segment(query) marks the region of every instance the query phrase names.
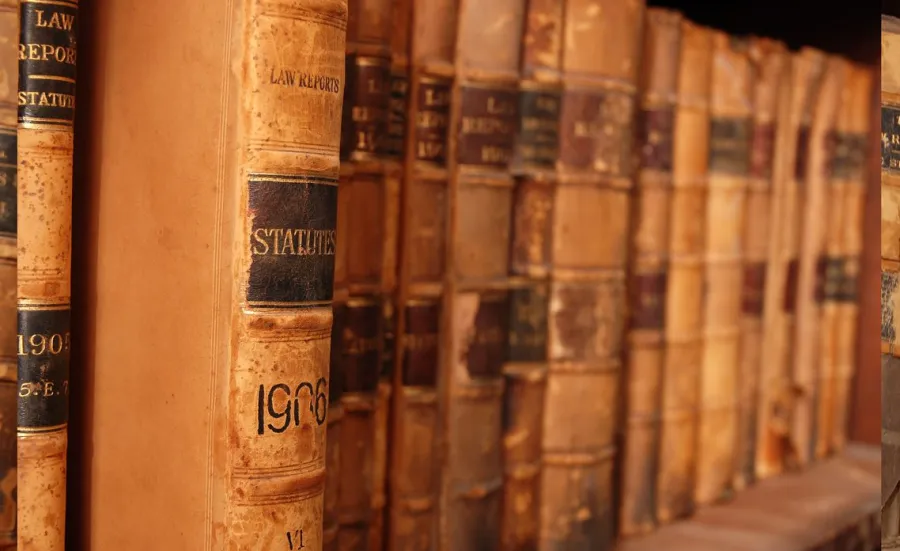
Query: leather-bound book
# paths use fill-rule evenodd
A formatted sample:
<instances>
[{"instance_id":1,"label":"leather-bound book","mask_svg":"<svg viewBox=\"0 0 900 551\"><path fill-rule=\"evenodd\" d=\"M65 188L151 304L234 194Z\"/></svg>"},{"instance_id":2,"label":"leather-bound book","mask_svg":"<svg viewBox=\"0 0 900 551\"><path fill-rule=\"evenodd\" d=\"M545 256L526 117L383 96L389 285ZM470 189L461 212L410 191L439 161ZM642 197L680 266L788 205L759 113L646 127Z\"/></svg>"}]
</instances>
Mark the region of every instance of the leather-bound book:
<instances>
[{"instance_id":1,"label":"leather-bound book","mask_svg":"<svg viewBox=\"0 0 900 551\"><path fill-rule=\"evenodd\" d=\"M699 397L699 377L702 357L703 259L710 130L709 106L711 86L713 35L711 30L684 19L682 26L674 127L672 194L669 218L669 259L665 297L665 344L656 507L658 521L664 523L690 515L694 509L694 495Z\"/></svg>"},{"instance_id":2,"label":"leather-bound book","mask_svg":"<svg viewBox=\"0 0 900 551\"><path fill-rule=\"evenodd\" d=\"M518 87L522 30L525 10L525 0L460 0L458 16L450 119L448 208L447 213L448 234L441 339L440 402L442 406L442 467L439 529L440 548L448 550L499 549L503 476L502 451L503 367L506 362L509 303L509 256L513 187L514 181L509 169L513 157L518 117Z\"/></svg>"},{"instance_id":3,"label":"leather-bound book","mask_svg":"<svg viewBox=\"0 0 900 551\"><path fill-rule=\"evenodd\" d=\"M821 87L816 97L809 127L807 153L798 197L800 229L799 240L793 381L799 391L799 399L795 405L791 434L796 446L799 466L807 465L816 456L817 413L820 407L830 410L833 401L830 392L818 393L817 388L819 379L830 380L834 362L822 361L821 342L824 336L821 317L826 267L826 228L832 224L840 225L840 216L833 220L822 213L829 213L828 191L833 151L833 135L843 81L844 61L836 56L826 56ZM804 161L798 152L798 162ZM833 212L840 213L839 207Z\"/></svg>"},{"instance_id":4,"label":"leather-bound book","mask_svg":"<svg viewBox=\"0 0 900 551\"><path fill-rule=\"evenodd\" d=\"M829 451L836 453L842 451L847 443L853 381L856 374L856 352L860 336L857 331L860 293L858 279L863 242L863 221L866 196L866 179L870 173L867 164L871 125L871 100L874 76L871 67L851 64L845 82L840 116L848 120L842 125L845 131L837 135L836 150L832 177L846 179L846 186L843 193L841 262L836 293L836 339L833 402L829 440Z\"/></svg>"},{"instance_id":5,"label":"leather-bound book","mask_svg":"<svg viewBox=\"0 0 900 551\"><path fill-rule=\"evenodd\" d=\"M795 314L797 301L798 261L802 199L801 195L809 149L809 127L813 117L814 101L817 95L824 67L824 56L811 48L790 54L790 75L783 86L780 102L782 109L776 142L776 177L779 233L770 245L770 255L774 269L769 280L778 289L767 295L767 311L772 313L771 325L764 336L766 358L760 397L756 473L758 478L767 478L797 464L797 449L791 430L794 406L803 398L793 380L793 367L795 336Z\"/></svg>"},{"instance_id":6,"label":"leather-bound book","mask_svg":"<svg viewBox=\"0 0 900 551\"><path fill-rule=\"evenodd\" d=\"M64 549L66 508L66 467L71 331L71 246L76 57L78 2L74 1L45 2L26 0L19 3L18 112L16 156L17 180L16 226L20 230L16 241L17 321L17 383L18 387L17 436L17 542L22 551Z\"/></svg>"},{"instance_id":7,"label":"leather-bound book","mask_svg":"<svg viewBox=\"0 0 900 551\"><path fill-rule=\"evenodd\" d=\"M738 423L738 384L742 311L744 206L749 176L753 125L751 68L747 40L716 31L713 38L713 64L711 80L708 189L707 193L703 291L703 348L701 364L695 499L699 506L725 499L731 490Z\"/></svg>"},{"instance_id":8,"label":"leather-bound book","mask_svg":"<svg viewBox=\"0 0 900 551\"><path fill-rule=\"evenodd\" d=\"M545 399L542 463L540 549L609 549L614 539L614 468L618 451L616 446L626 302L625 288L630 204L634 176L633 141L641 34L645 11L644 2L566 0L562 60L563 81L558 168L551 243L552 266L549 315L549 368Z\"/></svg>"},{"instance_id":9,"label":"leather-bound book","mask_svg":"<svg viewBox=\"0 0 900 551\"><path fill-rule=\"evenodd\" d=\"M13 336L16 328L16 240L17 216L16 177L17 161L16 132L16 88L13 84L18 78L16 47L18 43L19 15L17 1L0 2L0 35L4 40L0 49L0 75L9 85L0 91L0 549L15 549L17 541L16 530L16 485L17 481L16 458L16 444L17 392L16 388L17 338Z\"/></svg>"},{"instance_id":10,"label":"leather-bound book","mask_svg":"<svg viewBox=\"0 0 900 551\"><path fill-rule=\"evenodd\" d=\"M784 45L771 39L753 38L749 52L752 71L753 121L750 163L750 174L745 201L743 232L743 280L742 284L740 354L737 383L738 401L737 436L733 480L734 489L741 489L754 482L759 397L763 365L763 328L769 252L770 233L774 227L773 183L780 87L788 58L788 53Z\"/></svg>"},{"instance_id":11,"label":"leather-bound book","mask_svg":"<svg viewBox=\"0 0 900 551\"><path fill-rule=\"evenodd\" d=\"M99 0L93 4L95 53L87 62L102 80L85 87L81 101L91 115L82 140L84 207L92 216L83 234L87 271L83 285L90 298L77 320L86 338L81 349L91 422L82 444L87 489L79 504L91 520L75 546L83 549L286 551L323 549L332 316L342 98L344 93L347 4L342 0L251 0L246 2Z\"/></svg>"},{"instance_id":12,"label":"leather-bound book","mask_svg":"<svg viewBox=\"0 0 900 551\"><path fill-rule=\"evenodd\" d=\"M393 276L384 269L386 252L396 250L396 232L388 227L397 222L393 204L397 193L399 166L387 157L391 91L391 43L392 29L391 0L350 0L348 7L346 78L347 86L344 97L341 154L342 163L351 165L349 177L342 182L340 207L345 208L346 230L338 245L346 248L345 257L348 294L341 345L343 374L342 406L344 415L340 432L340 488L338 501L339 549L345 551L380 548L386 469L387 396L382 385L384 334L384 302L390 299Z\"/></svg>"},{"instance_id":13,"label":"leather-bound book","mask_svg":"<svg viewBox=\"0 0 900 551\"><path fill-rule=\"evenodd\" d=\"M457 0L423 0L411 2L408 27L395 32L409 31L409 41L405 155L400 193L400 237L396 321L396 336L390 453L388 548L397 551L416 551L438 549L437 522L441 449L438 445L441 424L438 403L439 334L447 242L448 132L456 32Z\"/></svg>"},{"instance_id":14,"label":"leather-bound book","mask_svg":"<svg viewBox=\"0 0 900 551\"><path fill-rule=\"evenodd\" d=\"M629 274L629 310L625 373L626 388L624 425L625 435L621 464L621 492L619 530L625 536L649 532L656 524L656 492L660 426L662 377L664 364L665 295L668 263L675 109L679 63L682 16L677 12L651 7L646 11L639 88L638 122L636 136L639 162L632 203Z\"/></svg>"},{"instance_id":15,"label":"leather-bound book","mask_svg":"<svg viewBox=\"0 0 900 551\"><path fill-rule=\"evenodd\" d=\"M522 551L537 548L539 536L541 449L548 354L547 343L552 216L559 142L561 44L563 36L563 0L531 0L528 4L523 28L518 133L512 170L514 175L509 300L508 361L503 368L505 391L503 411L503 447L504 481L501 532L501 549L505 551Z\"/></svg>"}]
</instances>

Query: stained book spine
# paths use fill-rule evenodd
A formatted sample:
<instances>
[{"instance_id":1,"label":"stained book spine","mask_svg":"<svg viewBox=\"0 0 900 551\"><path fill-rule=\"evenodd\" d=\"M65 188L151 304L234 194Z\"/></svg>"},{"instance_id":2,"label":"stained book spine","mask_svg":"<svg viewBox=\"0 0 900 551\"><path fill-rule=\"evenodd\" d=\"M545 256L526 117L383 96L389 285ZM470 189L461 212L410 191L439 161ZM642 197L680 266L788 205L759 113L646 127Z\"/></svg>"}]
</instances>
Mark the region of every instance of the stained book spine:
<instances>
[{"instance_id":1,"label":"stained book spine","mask_svg":"<svg viewBox=\"0 0 900 551\"><path fill-rule=\"evenodd\" d=\"M672 11L653 8L646 10L637 137L639 165L633 199L628 282L629 292L629 312L626 350L625 441L621 465L620 533L626 536L649 532L656 526L656 489L659 448L662 379L664 359L665 298L668 262L669 214L672 192L673 137L677 80L681 37L681 14Z\"/></svg>"},{"instance_id":2,"label":"stained book spine","mask_svg":"<svg viewBox=\"0 0 900 551\"><path fill-rule=\"evenodd\" d=\"M743 277L741 301L741 328L739 369L737 381L738 401L737 436L733 480L736 489L743 489L755 480L757 425L763 365L763 321L767 281L770 232L773 222L773 183L780 77L784 74L785 50L781 44L767 39L757 38L752 41L749 54L752 65L753 93L753 114L750 162L749 166L750 174L745 202L745 221L743 231Z\"/></svg>"},{"instance_id":3,"label":"stained book spine","mask_svg":"<svg viewBox=\"0 0 900 551\"><path fill-rule=\"evenodd\" d=\"M560 101L560 64L563 6L562 0L535 0L528 3L523 30L518 132L512 169L515 179L513 194L509 305L508 354L503 370L505 389L503 409L503 452L504 478L501 533L501 550L519 551L537 548L539 533L541 450L544 398L547 370L547 340L551 233L554 188L556 180L555 164L558 157Z\"/></svg>"},{"instance_id":4,"label":"stained book spine","mask_svg":"<svg viewBox=\"0 0 900 551\"><path fill-rule=\"evenodd\" d=\"M234 317L226 426L230 447L227 457L224 548L245 550L292 549L323 550L323 516L327 450L325 441L331 382L329 374L336 240L341 108L345 80L344 65L347 7L343 0L281 0L274 2L253 1L247 4L247 25L242 51L242 104L246 110L237 128L240 147L240 217L235 238L241 254L236 269Z\"/></svg>"},{"instance_id":5,"label":"stained book spine","mask_svg":"<svg viewBox=\"0 0 900 551\"><path fill-rule=\"evenodd\" d=\"M18 133L16 159L18 179L16 218L20 235L17 241L17 365L18 375L17 450L18 548L24 550L60 550L64 548L67 429L70 343L71 208L78 2L61 1L52 3L25 1L19 7Z\"/></svg>"},{"instance_id":6,"label":"stained book spine","mask_svg":"<svg viewBox=\"0 0 900 551\"><path fill-rule=\"evenodd\" d=\"M407 98L403 121L406 137L403 147L405 157L400 192L400 235L392 407L389 516L387 540L389 550L414 551L438 548L439 453L440 419L438 404L439 335L447 237L448 137L457 8L456 0L410 1L407 24L396 32L409 32Z\"/></svg>"},{"instance_id":7,"label":"stained book spine","mask_svg":"<svg viewBox=\"0 0 900 551\"><path fill-rule=\"evenodd\" d=\"M381 548L384 520L388 399L390 395L384 384L385 305L390 299L391 274L385 270L385 261L396 242L392 224L397 220L392 211L398 182L396 165L388 158L391 87L391 0L350 0L349 7L346 66L347 86L344 98L341 152L343 164L351 166L348 177L341 182L341 207L345 207L346 225L342 244L346 249L348 295L341 345L343 372L343 389L341 401L344 412L340 436L340 461L341 485L338 501L338 548L342 551Z\"/></svg>"},{"instance_id":8,"label":"stained book spine","mask_svg":"<svg viewBox=\"0 0 900 551\"><path fill-rule=\"evenodd\" d=\"M697 415L699 403L699 380L702 352L703 264L710 129L709 107L711 83L713 41L711 30L689 21L683 21L674 126L672 194L670 216L669 265L665 298L665 355L662 383L661 427L656 509L659 522L665 523L690 515L694 508L694 484L697 438Z\"/></svg>"}]
</instances>

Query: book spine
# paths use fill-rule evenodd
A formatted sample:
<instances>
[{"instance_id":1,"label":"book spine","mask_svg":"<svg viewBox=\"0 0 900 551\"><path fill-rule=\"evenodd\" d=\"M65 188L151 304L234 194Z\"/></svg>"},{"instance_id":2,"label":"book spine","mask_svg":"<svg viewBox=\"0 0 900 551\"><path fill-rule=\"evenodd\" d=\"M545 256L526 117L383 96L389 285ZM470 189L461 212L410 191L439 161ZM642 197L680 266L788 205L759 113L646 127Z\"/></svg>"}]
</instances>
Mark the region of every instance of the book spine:
<instances>
[{"instance_id":1,"label":"book spine","mask_svg":"<svg viewBox=\"0 0 900 551\"><path fill-rule=\"evenodd\" d=\"M713 65L711 81L708 187L707 191L704 272L703 340L700 379L699 426L697 452L697 474L694 499L699 506L724 499L731 490L738 423L738 378L740 363L741 309L744 262L742 246L745 200L750 169L750 155L753 126L751 76L747 42L717 31L713 40Z\"/></svg>"},{"instance_id":2,"label":"book spine","mask_svg":"<svg viewBox=\"0 0 900 551\"><path fill-rule=\"evenodd\" d=\"M756 446L764 353L764 310L766 303L770 231L774 227L773 184L780 77L783 73L785 55L781 44L767 39L753 39L750 51L753 85L753 113L750 166L750 176L747 189L743 235L743 279L741 301L741 326L739 372L737 382L739 406L733 484L739 491L755 481Z\"/></svg>"},{"instance_id":3,"label":"book spine","mask_svg":"<svg viewBox=\"0 0 900 551\"><path fill-rule=\"evenodd\" d=\"M10 85L0 92L0 549L15 549L17 544L16 489L17 481L16 458L17 449L16 438L17 397L16 378L17 358L15 330L16 326L16 272L17 184L16 99L17 87ZM13 83L17 80L19 24L18 2L8 0L0 3L0 36L7 38L1 50L5 53L0 63L0 69L8 82Z\"/></svg>"},{"instance_id":4,"label":"book spine","mask_svg":"<svg viewBox=\"0 0 900 551\"><path fill-rule=\"evenodd\" d=\"M224 548L261 551L275 548L319 550L323 549L324 493L326 482L326 432L331 381L329 377L336 240L341 109L345 85L344 59L348 4L342 0L255 0L245 5L246 24L239 70L241 102L245 110L236 130L241 148L239 172L241 217L236 225L236 249L242 252L235 266L235 303L226 426L230 447L227 455Z\"/></svg>"},{"instance_id":5,"label":"book spine","mask_svg":"<svg viewBox=\"0 0 900 551\"><path fill-rule=\"evenodd\" d=\"M505 387L503 410L503 451L504 477L501 534L502 550L517 551L537 548L539 535L541 452L544 400L547 370L547 341L551 234L554 190L556 179L555 165L558 158L560 101L560 63L563 9L563 0L532 0L527 7L523 28L518 131L512 170L515 178L512 202L512 240L510 252L510 280L507 361L503 368Z\"/></svg>"},{"instance_id":6,"label":"book spine","mask_svg":"<svg viewBox=\"0 0 900 551\"><path fill-rule=\"evenodd\" d=\"M18 386L17 427L17 546L24 551L64 549L69 364L71 339L71 213L78 3L66 0L50 4L24 0L19 6L18 123L16 153L17 179L17 228L22 230L17 240L17 382Z\"/></svg>"},{"instance_id":7,"label":"book spine","mask_svg":"<svg viewBox=\"0 0 900 551\"><path fill-rule=\"evenodd\" d=\"M693 497L697 439L697 409L699 405L699 377L702 351L703 263L710 126L709 110L713 48L712 31L685 19L682 23L682 32L674 129L672 192L670 218L669 264L665 297L665 356L662 380L661 425L657 487L657 519L661 524L690 515L694 509Z\"/></svg>"},{"instance_id":8,"label":"book spine","mask_svg":"<svg viewBox=\"0 0 900 551\"><path fill-rule=\"evenodd\" d=\"M438 445L441 425L437 390L440 353L439 343L442 297L447 242L448 136L458 0L430 0L410 2L409 22L405 28L409 33L409 49L403 173L400 191L400 237L396 321L396 339L392 409L388 549L400 551L415 551L438 548L437 534L440 449Z\"/></svg>"},{"instance_id":9,"label":"book spine","mask_svg":"<svg viewBox=\"0 0 900 551\"><path fill-rule=\"evenodd\" d=\"M656 526L656 490L660 425L662 377L664 358L665 301L669 242L669 219L672 191L673 138L681 33L681 14L664 9L652 8L647 10L643 38L637 144L639 164L633 201L628 282L629 292L628 332L626 349L625 442L621 464L620 533L625 536L647 533Z\"/></svg>"},{"instance_id":10,"label":"book spine","mask_svg":"<svg viewBox=\"0 0 900 551\"><path fill-rule=\"evenodd\" d=\"M385 494L388 394L384 388L383 363L385 308L393 278L386 280L385 262L396 243L390 216L397 185L396 170L389 170L387 154L391 91L391 0L350 0L349 8L346 67L347 87L344 99L341 149L342 163L352 165L349 177L341 183L346 197L340 205L346 208L346 251L348 297L341 345L343 358L343 391L341 399L344 410L341 432L341 486L339 498L339 548L343 551L381 547Z\"/></svg>"}]
</instances>

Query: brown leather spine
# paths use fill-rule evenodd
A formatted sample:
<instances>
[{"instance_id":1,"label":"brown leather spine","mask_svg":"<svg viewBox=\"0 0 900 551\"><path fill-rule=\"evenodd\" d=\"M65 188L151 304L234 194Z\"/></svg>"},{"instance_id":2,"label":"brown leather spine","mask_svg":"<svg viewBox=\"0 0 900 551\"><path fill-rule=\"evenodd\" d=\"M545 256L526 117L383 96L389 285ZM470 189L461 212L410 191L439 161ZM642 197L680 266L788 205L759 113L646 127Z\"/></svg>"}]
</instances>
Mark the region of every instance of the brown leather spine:
<instances>
[{"instance_id":1,"label":"brown leather spine","mask_svg":"<svg viewBox=\"0 0 900 551\"><path fill-rule=\"evenodd\" d=\"M715 31L713 41L713 65L711 78L709 164L706 218L703 299L703 338L701 368L695 500L699 506L725 499L731 490L737 433L739 354L742 313L743 253L742 249L745 200L749 174L752 133L752 83L747 41Z\"/></svg>"},{"instance_id":2,"label":"brown leather spine","mask_svg":"<svg viewBox=\"0 0 900 551\"><path fill-rule=\"evenodd\" d=\"M799 218L801 223L798 263L797 300L793 381L801 395L794 409L792 437L796 443L798 461L801 466L809 463L816 455L816 433L818 429L817 417L820 406L829 412L833 402L830 390L821 394L817 392L817 379L832 379L833 362L823 362L820 354L822 322L822 304L824 283L826 246L825 240L826 222L829 205L827 196L833 146L832 141L841 88L843 84L844 62L836 57L826 57L821 87L817 95L810 125L808 152L801 190ZM839 226L839 217L832 222Z\"/></svg>"},{"instance_id":3,"label":"brown leather spine","mask_svg":"<svg viewBox=\"0 0 900 551\"><path fill-rule=\"evenodd\" d=\"M518 115L518 81L525 0L497 0L489 3L460 0L456 39L455 78L452 91L449 151L448 235L441 340L441 369L440 376L443 430L441 440L443 447L439 532L439 548L445 551L494 550L500 547L501 502L503 479L502 448L503 366L506 360L509 301L508 285L513 179L508 169L513 157Z\"/></svg>"},{"instance_id":4,"label":"brown leather spine","mask_svg":"<svg viewBox=\"0 0 900 551\"><path fill-rule=\"evenodd\" d=\"M501 549L508 551L537 550L539 534L541 447L547 368L547 339L552 215L559 141L560 89L560 61L564 2L560 0L533 0L528 3L522 39L521 78L519 96L519 125L513 167L515 187L513 192L508 344L508 361L504 367L505 391L503 414L503 445L504 479L501 531Z\"/></svg>"},{"instance_id":5,"label":"brown leather spine","mask_svg":"<svg viewBox=\"0 0 900 551\"><path fill-rule=\"evenodd\" d=\"M681 15L674 11L652 8L646 11L639 90L640 100L636 141L639 151L639 164L632 205L632 221L630 241L629 310L626 358L625 441L621 463L622 475L619 532L626 536L650 532L656 524L656 489L659 448L662 378L664 363L665 299L668 263L675 107L681 36Z\"/></svg>"},{"instance_id":6,"label":"brown leather spine","mask_svg":"<svg viewBox=\"0 0 900 551\"><path fill-rule=\"evenodd\" d=\"M344 97L341 154L343 163L352 165L352 174L343 182L347 220L345 237L348 297L342 338L343 374L341 449L338 550L351 551L381 548L385 493L387 427L389 391L383 379L383 358L385 327L385 305L393 288L393 274L384 268L396 248L395 213L399 166L388 157L391 90L391 70L392 0L351 0L349 4L346 69L347 89Z\"/></svg>"},{"instance_id":7,"label":"brown leather spine","mask_svg":"<svg viewBox=\"0 0 900 551\"><path fill-rule=\"evenodd\" d=\"M64 550L66 490L66 468L71 296L71 211L74 132L76 42L78 1L62 1L49 4L27 0L19 4L19 77L18 82L17 179L17 229L21 229L17 241L17 375L18 391L17 450L17 541L20 550Z\"/></svg>"},{"instance_id":8,"label":"brown leather spine","mask_svg":"<svg viewBox=\"0 0 900 551\"><path fill-rule=\"evenodd\" d=\"M16 338L14 334L16 327L16 189L16 165L17 161L16 140L16 84L18 77L17 51L19 22L18 3L13 1L0 2L0 35L5 41L0 49L0 78L11 84L0 91L0 549L15 549L17 541L16 528L16 448L17 387L16 382Z\"/></svg>"},{"instance_id":9,"label":"brown leather spine","mask_svg":"<svg viewBox=\"0 0 900 551\"><path fill-rule=\"evenodd\" d=\"M409 70L405 152L400 200L401 231L398 270L397 346L395 352L391 438L390 487L391 491L388 548L394 551L423 551L437 549L437 520L439 491L440 413L438 407L439 329L447 237L448 138L450 101L456 33L457 0L411 1L409 17Z\"/></svg>"},{"instance_id":10,"label":"brown leather spine","mask_svg":"<svg viewBox=\"0 0 900 551\"><path fill-rule=\"evenodd\" d=\"M645 12L643 2L569 0L566 5L562 61L563 88L557 185L553 216L549 336L550 361L545 401L540 549L608 549L614 538L614 464L617 453L617 430L626 301L625 290L630 198L634 178L633 138L641 30Z\"/></svg>"},{"instance_id":11,"label":"brown leather spine","mask_svg":"<svg viewBox=\"0 0 900 551\"><path fill-rule=\"evenodd\" d=\"M736 489L742 489L755 481L755 468L758 413L763 364L763 326L769 251L770 233L773 222L773 184L780 86L787 58L786 48L780 43L769 39L755 38L751 41L749 53L752 66L753 92L753 120L750 163L750 175L745 202L745 214L743 230L743 277L741 303L741 326L739 372L737 381L738 397L737 441L736 445L733 484Z\"/></svg>"},{"instance_id":12,"label":"brown leather spine","mask_svg":"<svg viewBox=\"0 0 900 551\"><path fill-rule=\"evenodd\" d=\"M812 117L812 110L821 80L824 58L815 50L805 50L790 55L789 78L785 79L782 91L780 122L777 139L776 170L776 183L780 188L777 198L780 209L778 213L779 235L770 245L773 268L771 285L779 287L766 297L772 314L771 329L765 336L766 342L764 349L767 356L761 395L756 474L760 478L766 478L796 464L796 445L790 430L794 405L799 398L799 391L792 381L795 334L795 315L797 300L798 256L800 229L800 195L809 148L809 127Z\"/></svg>"},{"instance_id":13,"label":"brown leather spine","mask_svg":"<svg viewBox=\"0 0 900 551\"><path fill-rule=\"evenodd\" d=\"M665 362L662 379L662 399L657 500L657 517L659 522L664 523L690 515L694 508L693 500L697 441L697 414L699 403L699 380L702 352L703 264L710 126L709 106L711 86L713 39L712 30L684 20L682 27L673 149L673 173L669 239L669 267L667 277L665 312Z\"/></svg>"},{"instance_id":14,"label":"brown leather spine","mask_svg":"<svg viewBox=\"0 0 900 551\"><path fill-rule=\"evenodd\" d=\"M838 150L836 154L834 170L845 172L848 183L843 195L842 248L843 263L837 295L834 403L830 435L830 448L833 453L839 453L846 447L849 427L852 387L857 369L855 358L858 345L859 290L858 277L863 246L863 223L866 198L867 159L871 124L871 93L873 81L872 69L864 66L853 65L846 81L846 88L849 92L842 97L842 116L847 117L846 134L838 136Z\"/></svg>"}]
</instances>

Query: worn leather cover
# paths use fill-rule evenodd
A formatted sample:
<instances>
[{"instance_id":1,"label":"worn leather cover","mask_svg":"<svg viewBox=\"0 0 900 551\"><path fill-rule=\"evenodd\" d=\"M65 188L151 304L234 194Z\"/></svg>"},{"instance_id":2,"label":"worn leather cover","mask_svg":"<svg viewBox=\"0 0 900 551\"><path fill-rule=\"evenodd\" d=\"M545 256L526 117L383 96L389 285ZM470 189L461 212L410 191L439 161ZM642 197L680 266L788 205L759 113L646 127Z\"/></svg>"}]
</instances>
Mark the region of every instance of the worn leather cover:
<instances>
[{"instance_id":1,"label":"worn leather cover","mask_svg":"<svg viewBox=\"0 0 900 551\"><path fill-rule=\"evenodd\" d=\"M752 72L753 120L749 169L750 173L745 204L743 231L743 279L741 303L740 363L737 381L738 389L738 420L733 483L736 489L741 489L754 482L761 381L764 368L764 313L767 284L770 236L772 231L778 231L773 196L775 168L777 125L780 89L789 55L784 45L776 41L763 38L755 38L751 40L749 52Z\"/></svg>"},{"instance_id":2,"label":"worn leather cover","mask_svg":"<svg viewBox=\"0 0 900 551\"><path fill-rule=\"evenodd\" d=\"M708 185L705 208L706 227L703 266L703 340L701 366L695 499L698 504L705 505L728 497L731 488L738 424L738 384L742 312L743 258L743 231L745 215L745 196L749 178L753 126L751 68L747 41L715 30L713 40L713 65L711 77L709 159Z\"/></svg>"},{"instance_id":3,"label":"worn leather cover","mask_svg":"<svg viewBox=\"0 0 900 551\"><path fill-rule=\"evenodd\" d=\"M456 33L457 0L411 1L407 27L409 33L408 78L403 171L400 195L400 237L396 321L397 344L394 361L390 475L390 516L387 539L389 550L414 551L437 549L437 520L441 470L439 441L441 424L437 390L439 371L439 334L441 318L441 298L445 274L447 241L448 133Z\"/></svg>"},{"instance_id":4,"label":"worn leather cover","mask_svg":"<svg viewBox=\"0 0 900 551\"><path fill-rule=\"evenodd\" d=\"M85 436L87 489L79 506L90 520L79 549L322 550L332 295L347 5L343 0L250 0L245 2L101 0L96 7L94 75L102 76L82 99L93 107L89 133L79 142L86 152L83 187L97 219L94 233L85 233L92 300L76 320L92 329L84 346L90 386L80 391L92 396L90 433Z\"/></svg>"},{"instance_id":5,"label":"worn leather cover","mask_svg":"<svg viewBox=\"0 0 900 551\"><path fill-rule=\"evenodd\" d=\"M626 348L624 411L624 445L621 461L619 531L624 537L649 532L656 526L656 490L661 419L666 292L672 188L673 139L682 18L678 12L656 8L646 10L639 87L639 108L635 138L639 162L631 207L632 217L629 241L630 253L628 283L630 288Z\"/></svg>"},{"instance_id":6,"label":"worn leather cover","mask_svg":"<svg viewBox=\"0 0 900 551\"><path fill-rule=\"evenodd\" d=\"M825 61L821 87L817 96L809 127L808 150L799 195L800 219L795 342L793 380L800 394L795 406L792 427L792 437L796 443L798 460L801 466L811 462L816 455L816 433L827 428L818 426L817 415L820 407L825 411L830 411L833 402L830 390L822 393L817 392L817 379L832 379L833 361L822 361L821 342L828 334L822 331L822 303L824 296L826 265L826 227L840 224L840 216L829 217L828 189L833 157L833 137L841 91L844 85L844 60L830 55ZM798 156L798 163L805 160Z\"/></svg>"},{"instance_id":7,"label":"worn leather cover","mask_svg":"<svg viewBox=\"0 0 900 551\"><path fill-rule=\"evenodd\" d=\"M710 105L713 41L712 31L685 19L682 23L673 150L673 173L669 239L669 263L665 309L665 363L662 378L662 403L656 511L659 522L664 523L690 515L694 509L694 495L700 382L699 378L702 355L703 266L710 129Z\"/></svg>"},{"instance_id":8,"label":"worn leather cover","mask_svg":"<svg viewBox=\"0 0 900 551\"><path fill-rule=\"evenodd\" d=\"M518 127L512 169L515 179L512 201L507 363L503 367L505 390L503 410L503 446L504 480L501 531L501 549L505 551L536 550L539 542L541 451L548 356L548 318L553 206L556 184L556 164L559 157L559 134L561 107L561 60L564 4L563 0L532 0L528 3L523 26L520 88L518 102Z\"/></svg>"},{"instance_id":9,"label":"worn leather cover","mask_svg":"<svg viewBox=\"0 0 900 551\"><path fill-rule=\"evenodd\" d=\"M802 185L809 147L809 128L824 66L824 58L820 52L808 49L791 53L789 75L784 82L779 101L780 108L775 174L778 232L770 243L771 270L768 274L771 292L766 295L767 328L764 347L765 359L760 398L756 473L758 478L767 478L797 464L797 452L791 429L794 406L802 397L793 381L793 368L798 271L797 259L801 233L800 221Z\"/></svg>"}]
</instances>

